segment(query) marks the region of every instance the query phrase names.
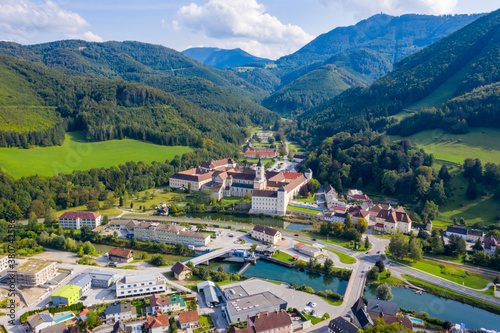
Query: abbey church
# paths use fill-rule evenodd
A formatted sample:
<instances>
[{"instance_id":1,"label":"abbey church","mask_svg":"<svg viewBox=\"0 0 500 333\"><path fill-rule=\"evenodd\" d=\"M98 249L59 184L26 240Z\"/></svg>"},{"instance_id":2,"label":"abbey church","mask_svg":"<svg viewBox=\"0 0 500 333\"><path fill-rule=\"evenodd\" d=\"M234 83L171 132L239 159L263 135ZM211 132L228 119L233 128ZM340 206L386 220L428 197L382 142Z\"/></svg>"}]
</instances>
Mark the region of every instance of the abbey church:
<instances>
[{"instance_id":1,"label":"abbey church","mask_svg":"<svg viewBox=\"0 0 500 333\"><path fill-rule=\"evenodd\" d=\"M188 189L190 185L192 191L197 191L205 189L209 189L213 191L213 196L218 200L224 197L228 197L233 196L242 197L250 192L252 199L250 213L259 214L261 213L269 215L285 215L288 204L298 193L301 187L312 179L312 172L309 168L305 174L293 172L280 172L266 171L261 160L257 163L255 169L248 169L238 168L234 160L229 159L220 160L202 163L199 168L195 168L174 174L170 179L170 187L181 189Z\"/></svg>"}]
</instances>

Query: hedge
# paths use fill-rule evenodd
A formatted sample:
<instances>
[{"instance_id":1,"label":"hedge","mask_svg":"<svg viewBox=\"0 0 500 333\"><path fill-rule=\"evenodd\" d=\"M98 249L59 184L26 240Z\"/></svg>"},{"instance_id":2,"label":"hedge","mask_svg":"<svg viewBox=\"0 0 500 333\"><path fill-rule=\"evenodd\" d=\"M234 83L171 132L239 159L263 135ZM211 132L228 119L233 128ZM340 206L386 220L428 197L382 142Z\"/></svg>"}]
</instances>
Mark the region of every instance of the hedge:
<instances>
[{"instance_id":1,"label":"hedge","mask_svg":"<svg viewBox=\"0 0 500 333\"><path fill-rule=\"evenodd\" d=\"M78 302L80 303L76 303L69 306L64 306L52 307L48 308L49 313L53 314L61 312L70 311L76 311L81 312L84 308L84 306L82 302ZM34 314L47 310L48 309L39 309L35 310L29 311L20 316L19 320L22 323L26 322L27 318L28 317Z\"/></svg>"}]
</instances>

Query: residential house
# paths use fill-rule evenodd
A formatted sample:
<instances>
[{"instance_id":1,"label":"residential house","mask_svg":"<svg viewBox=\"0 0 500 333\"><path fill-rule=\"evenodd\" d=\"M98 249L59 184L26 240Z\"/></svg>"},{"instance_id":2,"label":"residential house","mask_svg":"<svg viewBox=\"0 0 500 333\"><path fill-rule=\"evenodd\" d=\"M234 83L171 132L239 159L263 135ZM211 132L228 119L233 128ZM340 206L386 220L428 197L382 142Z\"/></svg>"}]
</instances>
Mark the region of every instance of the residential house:
<instances>
[{"instance_id":1,"label":"residential house","mask_svg":"<svg viewBox=\"0 0 500 333\"><path fill-rule=\"evenodd\" d=\"M55 324L51 326L47 327L44 328L39 331L39 333L69 333L70 331L70 329L66 326L64 322L60 322L62 323Z\"/></svg>"},{"instance_id":2,"label":"residential house","mask_svg":"<svg viewBox=\"0 0 500 333\"><path fill-rule=\"evenodd\" d=\"M463 240L467 239L467 229L457 226L447 226L446 232L445 233L446 237L449 237L453 235L465 239Z\"/></svg>"},{"instance_id":3,"label":"residential house","mask_svg":"<svg viewBox=\"0 0 500 333\"><path fill-rule=\"evenodd\" d=\"M281 241L282 235L280 231L276 229L270 227L259 225L255 225L253 229L250 232L251 237L258 240L275 245L280 241Z\"/></svg>"},{"instance_id":4,"label":"residential house","mask_svg":"<svg viewBox=\"0 0 500 333\"><path fill-rule=\"evenodd\" d=\"M361 218L366 220L368 224L370 217L370 212L367 210L362 209L360 206L357 206L350 209L349 210L349 214L350 214L353 225L355 225L357 224L359 219Z\"/></svg>"},{"instance_id":5,"label":"residential house","mask_svg":"<svg viewBox=\"0 0 500 333\"><path fill-rule=\"evenodd\" d=\"M199 326L199 316L197 310L193 310L189 311L183 312L179 314L179 320L180 328L183 329Z\"/></svg>"},{"instance_id":6,"label":"residential house","mask_svg":"<svg viewBox=\"0 0 500 333\"><path fill-rule=\"evenodd\" d=\"M374 319L379 316L380 313L384 313L384 314L392 316L396 316L398 308L397 304L392 302L385 301L376 299L368 299L366 309L368 313Z\"/></svg>"},{"instance_id":7,"label":"residential house","mask_svg":"<svg viewBox=\"0 0 500 333\"><path fill-rule=\"evenodd\" d=\"M284 310L278 310L270 312L261 312L254 316L247 319L247 327L253 327L255 333L293 333L292 321L289 314Z\"/></svg>"},{"instance_id":8,"label":"residential house","mask_svg":"<svg viewBox=\"0 0 500 333\"><path fill-rule=\"evenodd\" d=\"M55 324L55 323L51 314L47 311L44 311L39 313L31 315L32 316L27 317L27 323L32 332L37 333L38 333L43 329L51 326Z\"/></svg>"},{"instance_id":9,"label":"residential house","mask_svg":"<svg viewBox=\"0 0 500 333\"><path fill-rule=\"evenodd\" d=\"M325 221L330 222L340 222L344 223L347 213L340 213L336 211L329 211L325 213L324 214L322 219Z\"/></svg>"},{"instance_id":10,"label":"residential house","mask_svg":"<svg viewBox=\"0 0 500 333\"><path fill-rule=\"evenodd\" d=\"M357 333L359 329L358 327L346 319L346 318L340 316L331 320L328 325L328 333Z\"/></svg>"},{"instance_id":11,"label":"residential house","mask_svg":"<svg viewBox=\"0 0 500 333\"><path fill-rule=\"evenodd\" d=\"M396 323L401 325L403 327L411 331L413 331L413 324L409 317L399 317L391 315L388 315L382 312L379 314L379 318L383 318L382 319L386 325L391 325Z\"/></svg>"},{"instance_id":12,"label":"residential house","mask_svg":"<svg viewBox=\"0 0 500 333\"><path fill-rule=\"evenodd\" d=\"M374 325L374 322L370 316L367 311L367 308L363 301L363 297L360 297L356 303L351 307L351 318L353 319L353 323L360 327L360 328L371 327Z\"/></svg>"},{"instance_id":13,"label":"residential house","mask_svg":"<svg viewBox=\"0 0 500 333\"><path fill-rule=\"evenodd\" d=\"M110 321L112 320L115 322L122 320L123 321L133 319L137 317L137 311L136 307L131 305L131 303L118 303L113 305L107 306L103 313L106 321Z\"/></svg>"},{"instance_id":14,"label":"residential house","mask_svg":"<svg viewBox=\"0 0 500 333\"><path fill-rule=\"evenodd\" d=\"M273 245L274 246L269 245L269 246L264 245L260 245L255 248L255 252L265 256L272 256L276 253L277 249L277 247Z\"/></svg>"},{"instance_id":15,"label":"residential house","mask_svg":"<svg viewBox=\"0 0 500 333\"><path fill-rule=\"evenodd\" d=\"M467 241L471 242L475 242L479 240L481 242L482 242L484 238L484 234L483 231L469 229L467 232Z\"/></svg>"},{"instance_id":16,"label":"residential house","mask_svg":"<svg viewBox=\"0 0 500 333\"><path fill-rule=\"evenodd\" d=\"M174 277L178 280L183 280L187 277L192 273L192 269L191 269L186 265L185 264L180 262L176 262L172 267L171 270L174 274Z\"/></svg>"},{"instance_id":17,"label":"residential house","mask_svg":"<svg viewBox=\"0 0 500 333\"><path fill-rule=\"evenodd\" d=\"M78 286L72 285L65 285L57 291L51 295L50 299L52 304L56 306L65 305L69 306L77 302L81 296L80 292L82 288Z\"/></svg>"},{"instance_id":18,"label":"residential house","mask_svg":"<svg viewBox=\"0 0 500 333\"><path fill-rule=\"evenodd\" d=\"M101 224L102 216L98 213L87 211L68 211L63 214L58 218L59 224L63 229L81 229L82 226L87 226L93 229L97 227Z\"/></svg>"},{"instance_id":19,"label":"residential house","mask_svg":"<svg viewBox=\"0 0 500 333\"><path fill-rule=\"evenodd\" d=\"M127 263L133 261L134 257L133 258L134 253L132 250L120 248L112 248L108 251L109 259L110 261L123 263Z\"/></svg>"},{"instance_id":20,"label":"residential house","mask_svg":"<svg viewBox=\"0 0 500 333\"><path fill-rule=\"evenodd\" d=\"M370 198L360 190L354 189L352 189L347 191L347 198L353 200L363 201L370 200Z\"/></svg>"},{"instance_id":21,"label":"residential house","mask_svg":"<svg viewBox=\"0 0 500 333\"><path fill-rule=\"evenodd\" d=\"M146 322L145 320L139 320L123 322L124 321L119 320L113 325L113 329L110 333L143 333L143 329Z\"/></svg>"},{"instance_id":22,"label":"residential house","mask_svg":"<svg viewBox=\"0 0 500 333\"><path fill-rule=\"evenodd\" d=\"M499 244L500 244L500 237L497 237L489 236L485 238L484 239L484 252L490 255L494 255L495 254Z\"/></svg>"},{"instance_id":23,"label":"residential house","mask_svg":"<svg viewBox=\"0 0 500 333\"><path fill-rule=\"evenodd\" d=\"M316 247L302 243L299 242L299 243L294 244L294 250L305 255L313 258L321 254L321 250Z\"/></svg>"},{"instance_id":24,"label":"residential house","mask_svg":"<svg viewBox=\"0 0 500 333\"><path fill-rule=\"evenodd\" d=\"M325 198L328 206L330 206L333 201L337 200L337 197L338 195L334 188L330 185L328 185L325 190Z\"/></svg>"},{"instance_id":25,"label":"residential house","mask_svg":"<svg viewBox=\"0 0 500 333\"><path fill-rule=\"evenodd\" d=\"M399 207L398 209L394 210L393 208L387 209L381 209L375 219L375 223L384 223L384 232L390 234L396 234L398 231L402 233L408 233L411 232L412 222L409 216L405 211L403 207Z\"/></svg>"},{"instance_id":26,"label":"residential house","mask_svg":"<svg viewBox=\"0 0 500 333\"><path fill-rule=\"evenodd\" d=\"M144 326L145 332L150 333L165 333L169 332L170 325L169 321L169 317L168 314L162 314L156 313L155 315L149 316L146 318L147 322Z\"/></svg>"}]
</instances>

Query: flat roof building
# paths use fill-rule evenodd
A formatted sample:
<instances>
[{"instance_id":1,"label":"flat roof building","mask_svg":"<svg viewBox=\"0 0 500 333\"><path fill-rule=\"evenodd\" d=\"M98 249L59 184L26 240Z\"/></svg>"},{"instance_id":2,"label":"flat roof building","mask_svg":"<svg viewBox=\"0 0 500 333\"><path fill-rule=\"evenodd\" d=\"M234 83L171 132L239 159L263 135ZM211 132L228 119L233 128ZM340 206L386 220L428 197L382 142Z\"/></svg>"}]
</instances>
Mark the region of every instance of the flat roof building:
<instances>
[{"instance_id":1,"label":"flat roof building","mask_svg":"<svg viewBox=\"0 0 500 333\"><path fill-rule=\"evenodd\" d=\"M92 279L92 287L99 288L108 288L115 280L117 276L115 273L111 272L100 271L96 270L89 273Z\"/></svg>"},{"instance_id":2,"label":"flat roof building","mask_svg":"<svg viewBox=\"0 0 500 333\"><path fill-rule=\"evenodd\" d=\"M126 276L120 280L116 284L116 298L130 297L142 295L148 295L156 293L162 293L166 291L166 279L161 275L157 275L150 273L151 274L130 275Z\"/></svg>"},{"instance_id":3,"label":"flat roof building","mask_svg":"<svg viewBox=\"0 0 500 333\"><path fill-rule=\"evenodd\" d=\"M252 317L258 314L266 311L270 312L274 311L287 310L287 302L270 292L266 291L261 293L228 300L226 308L226 312L230 323L236 323L247 319L247 317Z\"/></svg>"},{"instance_id":4,"label":"flat roof building","mask_svg":"<svg viewBox=\"0 0 500 333\"><path fill-rule=\"evenodd\" d=\"M80 292L82 288L78 286L72 285L66 285L54 293L50 297L52 304L56 306L61 305L65 305L69 306L75 303L80 297Z\"/></svg>"},{"instance_id":5,"label":"flat roof building","mask_svg":"<svg viewBox=\"0 0 500 333\"><path fill-rule=\"evenodd\" d=\"M14 274L16 278L16 282L19 286L34 287L44 283L51 279L56 275L57 271L57 266L56 262L49 261L35 260L28 260L26 263L16 268L9 271L10 273Z\"/></svg>"}]
</instances>

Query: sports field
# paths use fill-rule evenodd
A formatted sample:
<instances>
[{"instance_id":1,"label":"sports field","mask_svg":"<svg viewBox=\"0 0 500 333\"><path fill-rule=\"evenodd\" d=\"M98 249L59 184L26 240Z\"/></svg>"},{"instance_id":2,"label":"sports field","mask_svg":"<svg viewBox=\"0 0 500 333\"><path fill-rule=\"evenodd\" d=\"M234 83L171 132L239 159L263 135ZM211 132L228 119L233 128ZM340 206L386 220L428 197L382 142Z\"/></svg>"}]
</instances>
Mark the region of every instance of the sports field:
<instances>
[{"instance_id":1,"label":"sports field","mask_svg":"<svg viewBox=\"0 0 500 333\"><path fill-rule=\"evenodd\" d=\"M0 148L0 168L17 178L34 174L47 175L53 175L61 172L70 173L74 170L87 170L92 168L107 167L124 163L130 161L149 163L156 161L172 160L177 155L181 155L193 149L183 146L162 146L140 141L128 139L87 143L82 132L72 132L67 134L63 145L50 147L35 147L30 149L8 148Z\"/></svg>"}]
</instances>

